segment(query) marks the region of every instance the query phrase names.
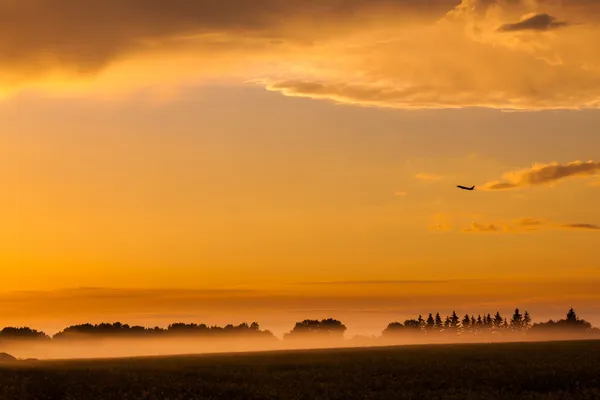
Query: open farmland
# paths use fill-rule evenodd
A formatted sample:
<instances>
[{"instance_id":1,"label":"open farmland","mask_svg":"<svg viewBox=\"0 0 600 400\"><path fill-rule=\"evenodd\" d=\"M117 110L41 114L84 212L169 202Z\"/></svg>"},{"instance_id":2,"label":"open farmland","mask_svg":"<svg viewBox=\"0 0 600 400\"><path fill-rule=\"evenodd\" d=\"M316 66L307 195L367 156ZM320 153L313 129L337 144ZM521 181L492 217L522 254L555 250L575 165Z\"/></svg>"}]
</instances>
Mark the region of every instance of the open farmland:
<instances>
[{"instance_id":1,"label":"open farmland","mask_svg":"<svg viewBox=\"0 0 600 400\"><path fill-rule=\"evenodd\" d=\"M90 360L48 361L24 361L0 365L0 399L264 399L442 399L600 399L600 341L575 341L570 342L482 344L438 345L272 352L256 353Z\"/></svg>"}]
</instances>

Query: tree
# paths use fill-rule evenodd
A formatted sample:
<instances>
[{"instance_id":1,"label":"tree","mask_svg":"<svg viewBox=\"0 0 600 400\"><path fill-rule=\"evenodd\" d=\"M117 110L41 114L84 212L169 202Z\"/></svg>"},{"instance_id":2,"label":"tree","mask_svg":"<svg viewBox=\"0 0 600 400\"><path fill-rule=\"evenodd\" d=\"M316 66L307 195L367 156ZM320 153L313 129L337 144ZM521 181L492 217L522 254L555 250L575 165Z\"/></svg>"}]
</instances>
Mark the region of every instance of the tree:
<instances>
[{"instance_id":1,"label":"tree","mask_svg":"<svg viewBox=\"0 0 600 400\"><path fill-rule=\"evenodd\" d=\"M518 308L516 308L514 313L510 322L512 330L515 331L521 330L523 322L523 317L520 313Z\"/></svg>"},{"instance_id":2,"label":"tree","mask_svg":"<svg viewBox=\"0 0 600 400\"><path fill-rule=\"evenodd\" d=\"M438 331L442 330L443 327L443 323L440 315L439 312L437 312L435 318L435 329Z\"/></svg>"},{"instance_id":3,"label":"tree","mask_svg":"<svg viewBox=\"0 0 600 400\"><path fill-rule=\"evenodd\" d=\"M418 317L418 321L420 329L423 330L425 329L426 323L424 319L423 320L422 315L419 315Z\"/></svg>"},{"instance_id":4,"label":"tree","mask_svg":"<svg viewBox=\"0 0 600 400\"><path fill-rule=\"evenodd\" d=\"M11 340L47 340L51 338L45 333L35 330L28 327L17 328L11 327L4 327L0 332L0 340L4 339Z\"/></svg>"},{"instance_id":5,"label":"tree","mask_svg":"<svg viewBox=\"0 0 600 400\"><path fill-rule=\"evenodd\" d=\"M297 322L291 332L284 335L284 338L300 336L321 337L331 337L342 338L347 327L337 320L329 318L330 319L316 320L305 320L301 322Z\"/></svg>"},{"instance_id":6,"label":"tree","mask_svg":"<svg viewBox=\"0 0 600 400\"><path fill-rule=\"evenodd\" d=\"M411 319L410 320L406 320L404 323L404 325L407 329L416 330L420 330L421 328L421 322L420 324L419 320Z\"/></svg>"},{"instance_id":7,"label":"tree","mask_svg":"<svg viewBox=\"0 0 600 400\"><path fill-rule=\"evenodd\" d=\"M452 315L450 318L450 327L455 330L458 330L460 320L455 311L453 311Z\"/></svg>"},{"instance_id":8,"label":"tree","mask_svg":"<svg viewBox=\"0 0 600 400\"><path fill-rule=\"evenodd\" d=\"M531 326L531 318L528 312L527 311L524 313L523 320L523 324L522 326L523 330L528 330Z\"/></svg>"},{"instance_id":9,"label":"tree","mask_svg":"<svg viewBox=\"0 0 600 400\"><path fill-rule=\"evenodd\" d=\"M426 329L429 331L433 330L435 326L435 321L431 313L430 313L427 319L426 324Z\"/></svg>"},{"instance_id":10,"label":"tree","mask_svg":"<svg viewBox=\"0 0 600 400\"><path fill-rule=\"evenodd\" d=\"M445 330L449 330L451 326L451 321L449 316L446 316L445 320L444 321L444 328Z\"/></svg>"},{"instance_id":11,"label":"tree","mask_svg":"<svg viewBox=\"0 0 600 400\"><path fill-rule=\"evenodd\" d=\"M462 326L463 332L471 331L470 330L470 322L471 322L470 318L468 314L466 314L463 318L462 322Z\"/></svg>"},{"instance_id":12,"label":"tree","mask_svg":"<svg viewBox=\"0 0 600 400\"><path fill-rule=\"evenodd\" d=\"M342 336L347 329L347 327L339 321L331 318L329 318L321 321L319 325L321 331L322 331L334 336Z\"/></svg>"},{"instance_id":13,"label":"tree","mask_svg":"<svg viewBox=\"0 0 600 400\"><path fill-rule=\"evenodd\" d=\"M500 329L503 322L503 319L500 314L498 310L494 317L493 324L496 329Z\"/></svg>"},{"instance_id":14,"label":"tree","mask_svg":"<svg viewBox=\"0 0 600 400\"><path fill-rule=\"evenodd\" d=\"M405 328L403 324L398 322L391 322L382 332L382 336L385 337L391 336L396 334L401 333L405 330Z\"/></svg>"},{"instance_id":15,"label":"tree","mask_svg":"<svg viewBox=\"0 0 600 400\"><path fill-rule=\"evenodd\" d=\"M573 308L572 309L571 307L566 316L566 319L567 323L571 323L572 324L577 323L578 319L578 318Z\"/></svg>"}]
</instances>

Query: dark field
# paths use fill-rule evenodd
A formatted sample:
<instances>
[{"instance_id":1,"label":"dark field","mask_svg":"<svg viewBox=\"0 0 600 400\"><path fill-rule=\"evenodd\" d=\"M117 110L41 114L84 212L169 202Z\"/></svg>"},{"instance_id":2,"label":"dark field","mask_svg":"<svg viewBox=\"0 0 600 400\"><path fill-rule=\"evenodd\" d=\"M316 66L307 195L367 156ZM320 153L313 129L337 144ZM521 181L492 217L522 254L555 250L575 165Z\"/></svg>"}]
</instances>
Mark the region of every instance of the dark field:
<instances>
[{"instance_id":1,"label":"dark field","mask_svg":"<svg viewBox=\"0 0 600 400\"><path fill-rule=\"evenodd\" d=\"M361 349L347 349L240 354L67 361L34 361L0 366L0 399L265 399L522 399L600 399L600 341L506 344L476 344L413 346Z\"/></svg>"}]
</instances>

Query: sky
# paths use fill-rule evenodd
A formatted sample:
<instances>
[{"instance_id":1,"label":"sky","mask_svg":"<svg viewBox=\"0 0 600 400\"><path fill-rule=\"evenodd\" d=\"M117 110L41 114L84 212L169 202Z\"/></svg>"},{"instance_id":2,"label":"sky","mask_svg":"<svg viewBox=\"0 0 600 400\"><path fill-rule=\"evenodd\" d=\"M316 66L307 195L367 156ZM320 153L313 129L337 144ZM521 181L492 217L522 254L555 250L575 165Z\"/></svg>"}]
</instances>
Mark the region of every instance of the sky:
<instances>
[{"instance_id":1,"label":"sky","mask_svg":"<svg viewBox=\"0 0 600 400\"><path fill-rule=\"evenodd\" d=\"M0 269L0 326L29 326L52 333L74 323L115 321L164 326L172 322L236 323L255 321L278 334L291 330L296 320L333 317L343 320L351 334L379 334L389 322L438 311L442 314L529 310L534 320L559 319L573 306L584 319L600 326L598 245L600 241L600 96L600 4L590 0L363 0L265 1L261 8L249 0L144 2L128 0L79 3L67 0L0 0L0 121ZM456 189L456 185L477 186L472 193Z\"/></svg>"}]
</instances>

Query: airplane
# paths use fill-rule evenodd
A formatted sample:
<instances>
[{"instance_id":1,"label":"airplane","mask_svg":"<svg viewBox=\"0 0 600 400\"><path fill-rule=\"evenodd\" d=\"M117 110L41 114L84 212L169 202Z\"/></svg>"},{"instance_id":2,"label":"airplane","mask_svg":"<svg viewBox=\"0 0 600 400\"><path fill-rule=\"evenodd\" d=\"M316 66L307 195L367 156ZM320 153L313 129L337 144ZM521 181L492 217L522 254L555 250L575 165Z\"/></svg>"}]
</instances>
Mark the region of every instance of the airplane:
<instances>
[{"instance_id":1,"label":"airplane","mask_svg":"<svg viewBox=\"0 0 600 400\"><path fill-rule=\"evenodd\" d=\"M475 186L469 187L471 188L467 187L458 185L457 188L464 189L462 190L467 190L471 191L474 190Z\"/></svg>"}]
</instances>

